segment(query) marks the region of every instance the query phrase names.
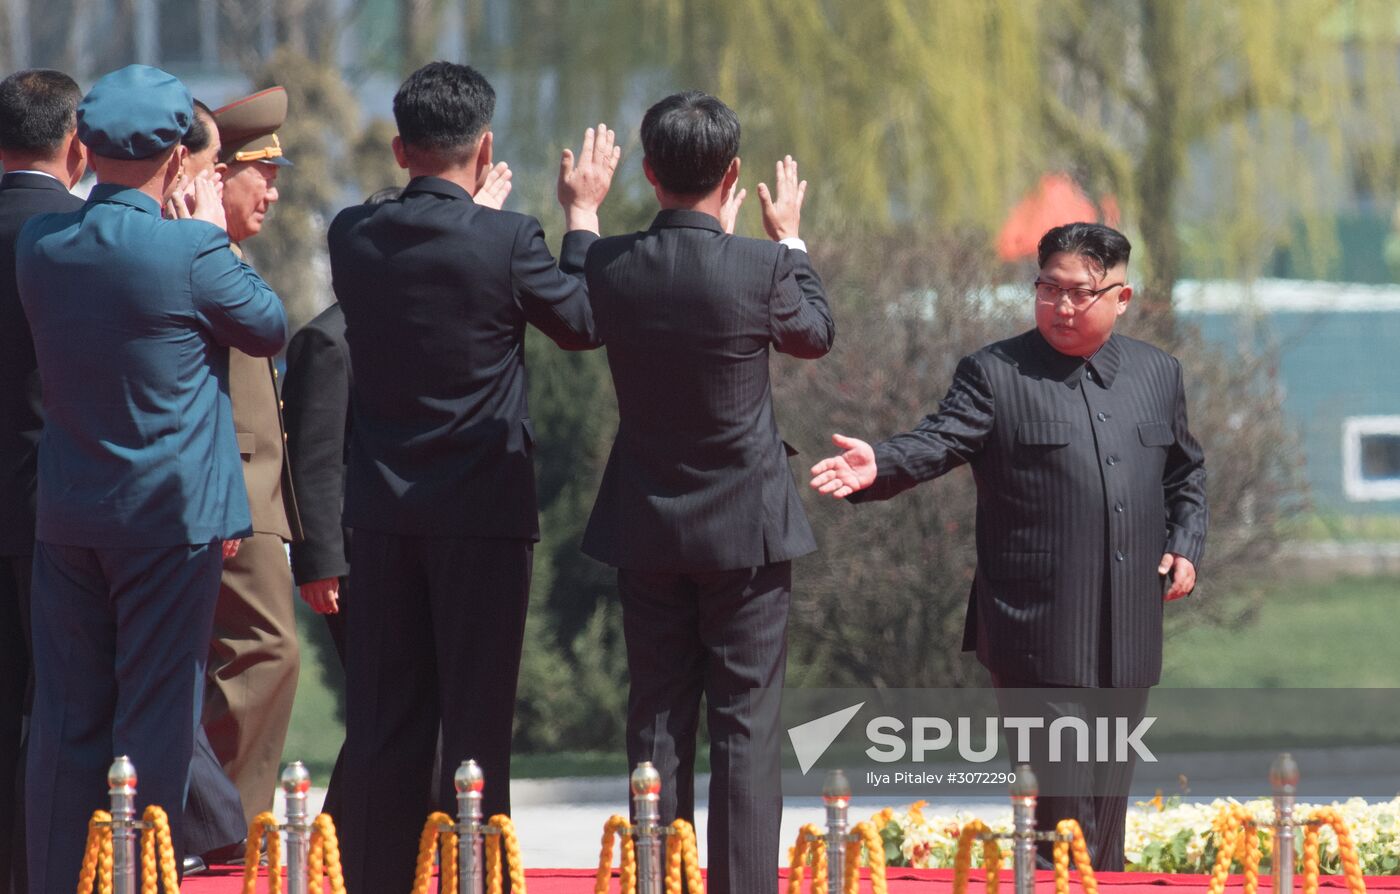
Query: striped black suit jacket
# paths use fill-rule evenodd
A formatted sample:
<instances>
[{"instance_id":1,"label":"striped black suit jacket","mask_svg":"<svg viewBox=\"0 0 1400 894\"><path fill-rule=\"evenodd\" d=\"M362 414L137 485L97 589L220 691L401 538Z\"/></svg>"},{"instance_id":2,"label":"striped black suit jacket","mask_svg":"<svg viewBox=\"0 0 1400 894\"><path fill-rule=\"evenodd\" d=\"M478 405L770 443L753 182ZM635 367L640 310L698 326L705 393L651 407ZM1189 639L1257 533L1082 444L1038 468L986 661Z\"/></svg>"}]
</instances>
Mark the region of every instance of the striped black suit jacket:
<instances>
[{"instance_id":1,"label":"striped black suit jacket","mask_svg":"<svg viewBox=\"0 0 1400 894\"><path fill-rule=\"evenodd\" d=\"M773 411L768 365L770 348L802 358L819 358L831 348L835 331L822 285L805 253L768 241L726 235L714 216L690 210L662 210L647 231L599 240L589 250L584 268L597 328L606 348L618 400L619 428L581 548L603 563L630 570L693 573L749 568L794 558L815 550L815 540L798 496Z\"/></svg>"},{"instance_id":2,"label":"striped black suit jacket","mask_svg":"<svg viewBox=\"0 0 1400 894\"><path fill-rule=\"evenodd\" d=\"M995 676L1042 685L1143 687L1159 682L1162 656L1163 581L1156 571L1163 552L1177 553L1199 565L1208 526L1202 449L1188 429L1181 369L1176 358L1141 341L1115 334L1088 362L1056 352L1035 329L964 357L938 410L912 430L876 446L877 478L873 486L850 497L854 502L885 499L966 463L971 466L978 492L976 531L978 564L970 600L964 643Z\"/></svg>"},{"instance_id":3,"label":"striped black suit jacket","mask_svg":"<svg viewBox=\"0 0 1400 894\"><path fill-rule=\"evenodd\" d=\"M344 208L333 221L327 236L334 291L346 319L345 337L353 364L351 445L346 478L344 520L347 527L409 537L539 539L532 422L529 416L524 348L526 325L532 325L568 351L598 347L581 272L586 249L597 237L586 230L565 233L558 265L548 250L540 223L530 216L478 206L460 185L437 177L415 177L394 201Z\"/></svg>"},{"instance_id":4,"label":"striped black suit jacket","mask_svg":"<svg viewBox=\"0 0 1400 894\"><path fill-rule=\"evenodd\" d=\"M35 526L37 446L43 422L37 364L31 333L18 296L15 246L20 228L31 218L42 213L75 211L83 206L83 200L72 195L57 179L36 172L11 172L0 177L0 556L28 556L32 551Z\"/></svg>"}]
</instances>

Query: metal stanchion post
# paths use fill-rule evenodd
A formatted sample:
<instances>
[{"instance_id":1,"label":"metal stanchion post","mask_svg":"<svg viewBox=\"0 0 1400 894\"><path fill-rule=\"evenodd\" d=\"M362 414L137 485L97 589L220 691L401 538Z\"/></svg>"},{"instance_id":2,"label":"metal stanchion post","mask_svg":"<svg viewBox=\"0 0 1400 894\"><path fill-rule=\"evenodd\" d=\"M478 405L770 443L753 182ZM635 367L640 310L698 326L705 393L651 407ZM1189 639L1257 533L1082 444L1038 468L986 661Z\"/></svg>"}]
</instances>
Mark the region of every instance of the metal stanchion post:
<instances>
[{"instance_id":1,"label":"metal stanchion post","mask_svg":"<svg viewBox=\"0 0 1400 894\"><path fill-rule=\"evenodd\" d=\"M108 773L113 853L113 894L136 894L138 883L136 852L138 832L135 810L137 775L135 766L125 754L114 759Z\"/></svg>"},{"instance_id":2,"label":"metal stanchion post","mask_svg":"<svg viewBox=\"0 0 1400 894\"><path fill-rule=\"evenodd\" d=\"M475 760L467 760L460 765L454 776L458 807L458 891L462 894L484 894L484 837L482 829L482 801L484 786L484 774Z\"/></svg>"},{"instance_id":3,"label":"metal stanchion post","mask_svg":"<svg viewBox=\"0 0 1400 894\"><path fill-rule=\"evenodd\" d=\"M1273 791L1274 815L1273 894L1292 894L1294 885L1295 853L1296 840L1295 836L1294 815L1295 800L1300 773L1298 766L1289 753L1282 753L1273 763L1270 769L1270 780Z\"/></svg>"},{"instance_id":4,"label":"metal stanchion post","mask_svg":"<svg viewBox=\"0 0 1400 894\"><path fill-rule=\"evenodd\" d=\"M660 776L651 762L643 762L638 764L630 779L636 825L636 849L638 884L637 894L663 894L664 854L659 808Z\"/></svg>"},{"instance_id":5,"label":"metal stanchion post","mask_svg":"<svg viewBox=\"0 0 1400 894\"><path fill-rule=\"evenodd\" d=\"M851 787L842 770L836 769L828 774L823 787L823 799L826 810L827 833L825 839L829 883L834 891L843 891L845 883L845 847L849 831L849 809L851 794Z\"/></svg>"},{"instance_id":6,"label":"metal stanchion post","mask_svg":"<svg viewBox=\"0 0 1400 894\"><path fill-rule=\"evenodd\" d=\"M310 850L307 799L311 782L309 774L302 762L296 761L287 766L281 777L281 786L285 795L287 852L287 894L308 894L309 884L309 854Z\"/></svg>"},{"instance_id":7,"label":"metal stanchion post","mask_svg":"<svg viewBox=\"0 0 1400 894\"><path fill-rule=\"evenodd\" d=\"M1028 763L1015 767L1015 779L1010 788L1013 811L1013 857L1016 894L1034 894L1036 855L1036 829L1035 810L1038 793L1038 782Z\"/></svg>"}]
</instances>

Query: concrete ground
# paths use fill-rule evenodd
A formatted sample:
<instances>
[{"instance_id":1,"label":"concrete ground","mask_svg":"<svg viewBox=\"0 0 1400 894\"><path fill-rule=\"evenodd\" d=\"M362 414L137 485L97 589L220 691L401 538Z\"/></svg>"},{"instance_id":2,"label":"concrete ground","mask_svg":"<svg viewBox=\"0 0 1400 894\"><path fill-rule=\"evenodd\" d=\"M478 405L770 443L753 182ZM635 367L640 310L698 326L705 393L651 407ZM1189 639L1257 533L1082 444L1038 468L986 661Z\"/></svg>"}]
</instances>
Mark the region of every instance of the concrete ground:
<instances>
[{"instance_id":1,"label":"concrete ground","mask_svg":"<svg viewBox=\"0 0 1400 894\"><path fill-rule=\"evenodd\" d=\"M627 813L626 782L607 778L581 778L577 779L519 780L512 783L512 815L520 841L525 868L597 868L603 827L611 815ZM808 823L825 824L825 812L818 798L796 798L786 801L780 840L785 849L795 842L799 828ZM1010 810L1006 803L983 801L940 805L940 811L962 809L989 822L1009 822ZM890 805L879 799L855 799L850 814L852 823L870 818L876 811ZM695 809L700 862L707 865L705 841L708 807L702 802ZM309 805L313 816L319 812L326 792L321 788L312 788ZM280 821L285 818L283 797L279 791L274 809ZM708 784L708 776L697 780L700 791ZM616 866L618 851L614 846L613 861Z\"/></svg>"},{"instance_id":2,"label":"concrete ground","mask_svg":"<svg viewBox=\"0 0 1400 894\"><path fill-rule=\"evenodd\" d=\"M585 777L512 781L512 815L520 840L526 868L595 868L598 864L602 828L612 814L627 814L627 779ZM1358 795L1371 800L1390 800L1400 791L1400 746L1295 751L1295 756L1304 773L1298 799L1314 803L1325 803ZM1191 788L1186 800L1207 802L1225 794L1244 799L1268 795L1267 769L1274 755L1260 752L1221 752L1193 754ZM947 814L959 811L993 825L1008 825L1011 817L1008 796L931 797L926 813ZM825 812L818 797L791 797L785 800L781 837L783 852L795 841L799 829L806 823L825 824ZM849 814L852 825L887 806L904 807L920 796L891 791L887 796L855 797ZM1155 787L1169 794L1177 790L1177 779L1165 764L1157 767L1139 765L1133 790L1150 794ZM708 775L697 778L696 822L701 864L705 865ZM312 815L320 811L325 789L312 789ZM285 815L280 792L275 809L280 819Z\"/></svg>"}]
</instances>

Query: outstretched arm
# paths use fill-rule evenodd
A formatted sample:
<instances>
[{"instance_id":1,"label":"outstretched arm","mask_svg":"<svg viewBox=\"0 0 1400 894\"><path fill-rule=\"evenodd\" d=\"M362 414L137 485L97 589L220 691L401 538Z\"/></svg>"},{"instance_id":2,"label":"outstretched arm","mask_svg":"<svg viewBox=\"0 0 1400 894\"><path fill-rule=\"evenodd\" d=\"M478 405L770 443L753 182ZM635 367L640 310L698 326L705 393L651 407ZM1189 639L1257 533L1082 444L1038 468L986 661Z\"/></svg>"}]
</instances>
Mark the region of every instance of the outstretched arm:
<instances>
[{"instance_id":1,"label":"outstretched arm","mask_svg":"<svg viewBox=\"0 0 1400 894\"><path fill-rule=\"evenodd\" d=\"M843 449L841 454L821 461L811 468L811 486L823 494L829 494L835 498L841 499L870 486L875 480L877 467L873 448L867 442L833 433L832 440L835 445Z\"/></svg>"},{"instance_id":2,"label":"outstretched arm","mask_svg":"<svg viewBox=\"0 0 1400 894\"><path fill-rule=\"evenodd\" d=\"M940 403L938 411L928 416L912 431L897 435L872 448L865 442L837 435L833 440L846 451L813 466L812 487L838 498L851 498L852 502L888 499L917 484L938 477L971 460L979 453L992 429L994 419L991 387L979 363L972 357L965 357L959 364L949 391Z\"/></svg>"}]
</instances>

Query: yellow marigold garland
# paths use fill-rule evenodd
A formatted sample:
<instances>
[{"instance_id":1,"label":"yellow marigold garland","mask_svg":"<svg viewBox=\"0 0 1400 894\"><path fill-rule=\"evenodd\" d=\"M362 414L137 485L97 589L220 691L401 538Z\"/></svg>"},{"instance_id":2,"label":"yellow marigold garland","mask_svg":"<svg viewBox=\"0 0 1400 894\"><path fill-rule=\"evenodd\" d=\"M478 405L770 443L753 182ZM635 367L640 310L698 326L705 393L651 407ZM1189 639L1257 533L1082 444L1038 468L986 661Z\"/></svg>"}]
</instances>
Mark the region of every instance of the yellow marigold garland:
<instances>
[{"instance_id":1,"label":"yellow marigold garland","mask_svg":"<svg viewBox=\"0 0 1400 894\"><path fill-rule=\"evenodd\" d=\"M1055 876L1055 887L1057 894L1069 894L1069 866L1071 850L1081 877L1081 884L1084 894L1097 894L1097 885L1083 832L1075 819L1063 819L1057 825L1056 831L1059 836L1072 837L1072 840L1055 840L1053 849Z\"/></svg>"},{"instance_id":2,"label":"yellow marigold garland","mask_svg":"<svg viewBox=\"0 0 1400 894\"><path fill-rule=\"evenodd\" d=\"M611 875L612 851L614 836L621 838L620 875L619 891L625 894L636 891L636 861L634 844L630 834L631 824L625 816L614 815L606 822L602 838L599 865L595 880L595 894L607 894L608 882Z\"/></svg>"},{"instance_id":3,"label":"yellow marigold garland","mask_svg":"<svg viewBox=\"0 0 1400 894\"><path fill-rule=\"evenodd\" d=\"M430 889L434 854L438 853L441 867L440 884L442 894L456 894L457 876L455 871L458 841L452 818L440 811L434 811L425 821L420 837L412 894L428 894Z\"/></svg>"},{"instance_id":4,"label":"yellow marigold garland","mask_svg":"<svg viewBox=\"0 0 1400 894\"><path fill-rule=\"evenodd\" d=\"M166 894L178 894L179 882L168 818L164 810L157 805L150 805L144 810L143 819L146 824L140 836L142 894L157 894L159 884L163 883Z\"/></svg>"},{"instance_id":5,"label":"yellow marigold garland","mask_svg":"<svg viewBox=\"0 0 1400 894\"><path fill-rule=\"evenodd\" d=\"M511 818L503 814L498 814L491 817L490 824L499 831L488 837L486 844L486 858L487 890L488 894L502 894L502 872L501 863L503 851L508 867L513 894L526 894L526 883L523 866L520 855L519 841Z\"/></svg>"},{"instance_id":6,"label":"yellow marigold garland","mask_svg":"<svg viewBox=\"0 0 1400 894\"><path fill-rule=\"evenodd\" d=\"M980 820L974 818L960 830L955 854L953 891L960 894L966 890L971 867L971 857L973 844L991 830ZM986 894L997 894L1002 857L1000 845L995 838L982 839L983 851L983 861L986 872Z\"/></svg>"},{"instance_id":7,"label":"yellow marigold garland","mask_svg":"<svg viewBox=\"0 0 1400 894\"><path fill-rule=\"evenodd\" d=\"M704 894L705 888L703 878L699 866L698 851L694 829L685 819L677 819L671 825L666 844L666 863L665 886L666 894L682 894L688 889L689 894ZM682 868L685 874L685 888L682 884Z\"/></svg>"},{"instance_id":8,"label":"yellow marigold garland","mask_svg":"<svg viewBox=\"0 0 1400 894\"><path fill-rule=\"evenodd\" d=\"M323 877L329 877L332 894L345 894L345 887L337 833L331 815L322 812L313 823L311 835L308 868L308 887L315 894L321 894L323 887Z\"/></svg>"},{"instance_id":9,"label":"yellow marigold garland","mask_svg":"<svg viewBox=\"0 0 1400 894\"><path fill-rule=\"evenodd\" d=\"M1365 884L1358 854L1351 833L1339 811L1331 807L1321 807L1314 811L1305 827L1303 860L1304 864L1303 883L1303 894L1316 894L1318 889L1320 866L1320 828L1324 825L1330 826L1336 835L1339 855L1350 894L1365 894Z\"/></svg>"},{"instance_id":10,"label":"yellow marigold garland","mask_svg":"<svg viewBox=\"0 0 1400 894\"><path fill-rule=\"evenodd\" d=\"M801 886L808 861L812 866L812 878L809 890L813 894L827 894L828 889L826 844L821 830L817 825L809 823L803 826L799 832L796 843L789 853L790 867L788 882L788 894L800 894Z\"/></svg>"},{"instance_id":11,"label":"yellow marigold garland","mask_svg":"<svg viewBox=\"0 0 1400 894\"><path fill-rule=\"evenodd\" d=\"M1258 832L1252 816L1242 805L1234 804L1223 807L1212 823L1217 845L1217 854L1208 889L1208 894L1223 894L1232 863L1237 859L1241 862L1245 879L1244 884L1244 894L1256 894L1259 880L1259 867L1262 855Z\"/></svg>"},{"instance_id":12,"label":"yellow marigold garland","mask_svg":"<svg viewBox=\"0 0 1400 894\"><path fill-rule=\"evenodd\" d=\"M142 894L155 894L163 883L167 894L178 894L179 884L168 817L162 808L152 805L147 807L143 815L144 826L140 835L140 873ZM95 883L99 894L110 894L113 888L114 839L111 827L112 818L109 812L97 809L90 818L83 860L81 864L77 889L78 894L90 894Z\"/></svg>"},{"instance_id":13,"label":"yellow marigold garland","mask_svg":"<svg viewBox=\"0 0 1400 894\"><path fill-rule=\"evenodd\" d=\"M258 875L260 847L265 842L268 859L268 894L282 894L282 870L280 846L279 827L273 813L268 810L257 815L250 824L246 841L243 887L243 894L254 894Z\"/></svg>"},{"instance_id":14,"label":"yellow marigold garland","mask_svg":"<svg viewBox=\"0 0 1400 894\"><path fill-rule=\"evenodd\" d=\"M95 883L99 894L110 894L113 883L113 841L110 827L111 815L107 811L96 810L90 818L84 856L81 866L76 894L91 894Z\"/></svg>"},{"instance_id":15,"label":"yellow marigold garland","mask_svg":"<svg viewBox=\"0 0 1400 894\"><path fill-rule=\"evenodd\" d=\"M851 839L847 844L846 877L844 881L844 894L858 894L860 877L859 871L862 846L867 852L870 871L871 888L874 894L887 894L886 866L883 841L873 825L868 822L860 822L852 829Z\"/></svg>"}]
</instances>

